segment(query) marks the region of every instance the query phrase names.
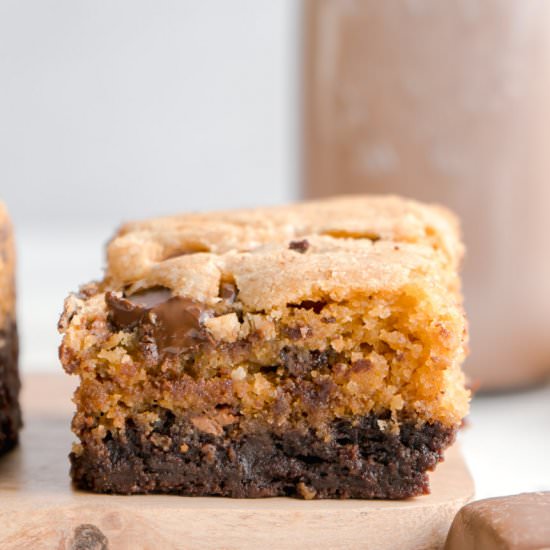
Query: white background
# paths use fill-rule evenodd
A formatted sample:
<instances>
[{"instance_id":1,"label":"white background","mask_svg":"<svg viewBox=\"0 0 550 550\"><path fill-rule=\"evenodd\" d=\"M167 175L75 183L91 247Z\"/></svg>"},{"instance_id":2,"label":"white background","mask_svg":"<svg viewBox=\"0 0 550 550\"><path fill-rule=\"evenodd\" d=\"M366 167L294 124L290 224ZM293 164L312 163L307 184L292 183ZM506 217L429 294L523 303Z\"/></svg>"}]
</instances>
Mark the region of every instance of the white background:
<instances>
[{"instance_id":1,"label":"white background","mask_svg":"<svg viewBox=\"0 0 550 550\"><path fill-rule=\"evenodd\" d=\"M101 276L104 243L122 220L188 210L279 203L297 196L300 2L293 0L149 0L60 0L0 0L0 195L8 204L17 227L19 258L19 308L23 346L22 369L58 371L56 323L65 294L82 283ZM463 447L476 481L478 497L550 488L550 388L530 392L475 399L469 427L462 435Z\"/></svg>"}]
</instances>

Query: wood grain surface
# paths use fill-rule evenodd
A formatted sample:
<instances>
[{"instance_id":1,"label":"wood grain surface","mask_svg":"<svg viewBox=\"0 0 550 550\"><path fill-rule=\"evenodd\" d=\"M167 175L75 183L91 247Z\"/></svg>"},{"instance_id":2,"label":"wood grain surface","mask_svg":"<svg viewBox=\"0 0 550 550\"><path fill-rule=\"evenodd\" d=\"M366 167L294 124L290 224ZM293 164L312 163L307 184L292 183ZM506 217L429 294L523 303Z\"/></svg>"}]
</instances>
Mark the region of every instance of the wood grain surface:
<instances>
[{"instance_id":1,"label":"wood grain surface","mask_svg":"<svg viewBox=\"0 0 550 550\"><path fill-rule=\"evenodd\" d=\"M90 494L72 489L68 475L69 466L67 457L73 437L70 431L70 420L73 408L71 396L75 381L64 375L36 374L25 378L22 398L26 423L19 448L0 459L0 549L110 550L115 549L261 549L265 548L306 549L424 549L441 547L455 512L474 495L473 481L456 446L447 453L447 459L431 477L432 495L401 501L305 501L283 498L244 500L217 498L193 498L173 496L115 496Z\"/></svg>"}]
</instances>

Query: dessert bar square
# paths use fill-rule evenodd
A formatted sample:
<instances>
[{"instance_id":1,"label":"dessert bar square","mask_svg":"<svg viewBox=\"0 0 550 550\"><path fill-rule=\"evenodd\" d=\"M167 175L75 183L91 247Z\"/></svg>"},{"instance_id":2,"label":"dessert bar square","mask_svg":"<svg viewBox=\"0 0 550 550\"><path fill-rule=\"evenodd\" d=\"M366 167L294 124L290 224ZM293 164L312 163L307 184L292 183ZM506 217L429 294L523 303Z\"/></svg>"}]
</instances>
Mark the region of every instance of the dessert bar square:
<instances>
[{"instance_id":1,"label":"dessert bar square","mask_svg":"<svg viewBox=\"0 0 550 550\"><path fill-rule=\"evenodd\" d=\"M18 402L18 397L20 386L18 371L18 340L16 324L15 303L15 282L14 277L15 257L12 227L5 207L0 201L0 453L10 449L17 442L19 429L21 425L21 415Z\"/></svg>"},{"instance_id":2,"label":"dessert bar square","mask_svg":"<svg viewBox=\"0 0 550 550\"><path fill-rule=\"evenodd\" d=\"M167 493L240 497L295 496L305 498L402 498L429 492L427 472L436 466L467 413L469 398L461 368L466 346L466 327L457 272L463 250L455 217L444 209L394 197L352 196L280 207L182 215L125 224L109 243L105 279L87 285L67 298L59 327L63 335L60 356L66 372L80 376L73 430L79 440L71 452L72 478L79 487L110 493Z\"/></svg>"},{"instance_id":3,"label":"dessert bar square","mask_svg":"<svg viewBox=\"0 0 550 550\"><path fill-rule=\"evenodd\" d=\"M550 492L546 491L505 496L481 500L468 504L461 509L455 517L448 535L444 550L461 550L469 548L477 550L498 550L507 549L511 550L544 549L550 548Z\"/></svg>"}]
</instances>

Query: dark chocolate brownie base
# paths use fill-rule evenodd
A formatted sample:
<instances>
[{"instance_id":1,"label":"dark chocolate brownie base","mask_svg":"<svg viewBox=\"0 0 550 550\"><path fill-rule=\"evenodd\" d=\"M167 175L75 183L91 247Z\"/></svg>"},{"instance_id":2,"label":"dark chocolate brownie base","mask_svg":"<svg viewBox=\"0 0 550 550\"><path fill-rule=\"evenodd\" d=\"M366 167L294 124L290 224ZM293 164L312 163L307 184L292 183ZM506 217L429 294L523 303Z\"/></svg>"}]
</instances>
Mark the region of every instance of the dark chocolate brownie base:
<instances>
[{"instance_id":1,"label":"dark chocolate brownie base","mask_svg":"<svg viewBox=\"0 0 550 550\"><path fill-rule=\"evenodd\" d=\"M416 427L413 423L403 424L399 435L384 433L378 426L379 417L372 415L360 418L354 426L348 421L335 421L331 427L333 436L330 442L319 439L312 430L305 433L290 431L278 433L271 431L243 434L226 428L224 434L216 436L199 431L188 423L178 422L171 413L165 413L164 419L152 433L147 435L129 421L124 437L98 440L87 434L82 437L83 451L80 455L71 454L72 477L78 487L99 492L128 494L137 493L167 493L195 496L215 495L240 498L287 496L307 498L374 498L397 499L429 493L427 470L433 469L442 458L442 451L454 441L456 430L437 423Z\"/></svg>"},{"instance_id":2,"label":"dark chocolate brownie base","mask_svg":"<svg viewBox=\"0 0 550 550\"><path fill-rule=\"evenodd\" d=\"M15 323L11 323L8 328L0 329L0 453L6 451L11 448L17 443L19 430L21 426L21 414L18 401L18 397L20 388L20 382L18 372L18 340L17 331Z\"/></svg>"}]
</instances>

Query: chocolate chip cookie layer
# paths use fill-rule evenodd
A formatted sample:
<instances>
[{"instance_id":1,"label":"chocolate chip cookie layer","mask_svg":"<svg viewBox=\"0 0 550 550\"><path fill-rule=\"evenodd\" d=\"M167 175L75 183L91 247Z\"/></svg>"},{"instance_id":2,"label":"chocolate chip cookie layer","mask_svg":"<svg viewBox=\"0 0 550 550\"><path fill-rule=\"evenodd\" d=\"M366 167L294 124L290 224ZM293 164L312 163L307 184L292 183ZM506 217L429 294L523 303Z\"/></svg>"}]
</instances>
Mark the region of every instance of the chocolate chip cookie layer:
<instances>
[{"instance_id":1,"label":"chocolate chip cookie layer","mask_svg":"<svg viewBox=\"0 0 550 550\"><path fill-rule=\"evenodd\" d=\"M79 439L71 454L73 480L80 486L101 492L136 493L156 492L243 497L290 495L306 498L402 498L428 492L427 471L435 467L467 412L469 396L461 369L467 339L457 269L463 251L454 217L443 209L393 197L360 196L299 204L278 208L195 214L131 223L122 227L108 246L108 270L103 281L89 284L67 299L59 326L64 338L59 352L65 371L80 375L73 429Z\"/></svg>"}]
</instances>

